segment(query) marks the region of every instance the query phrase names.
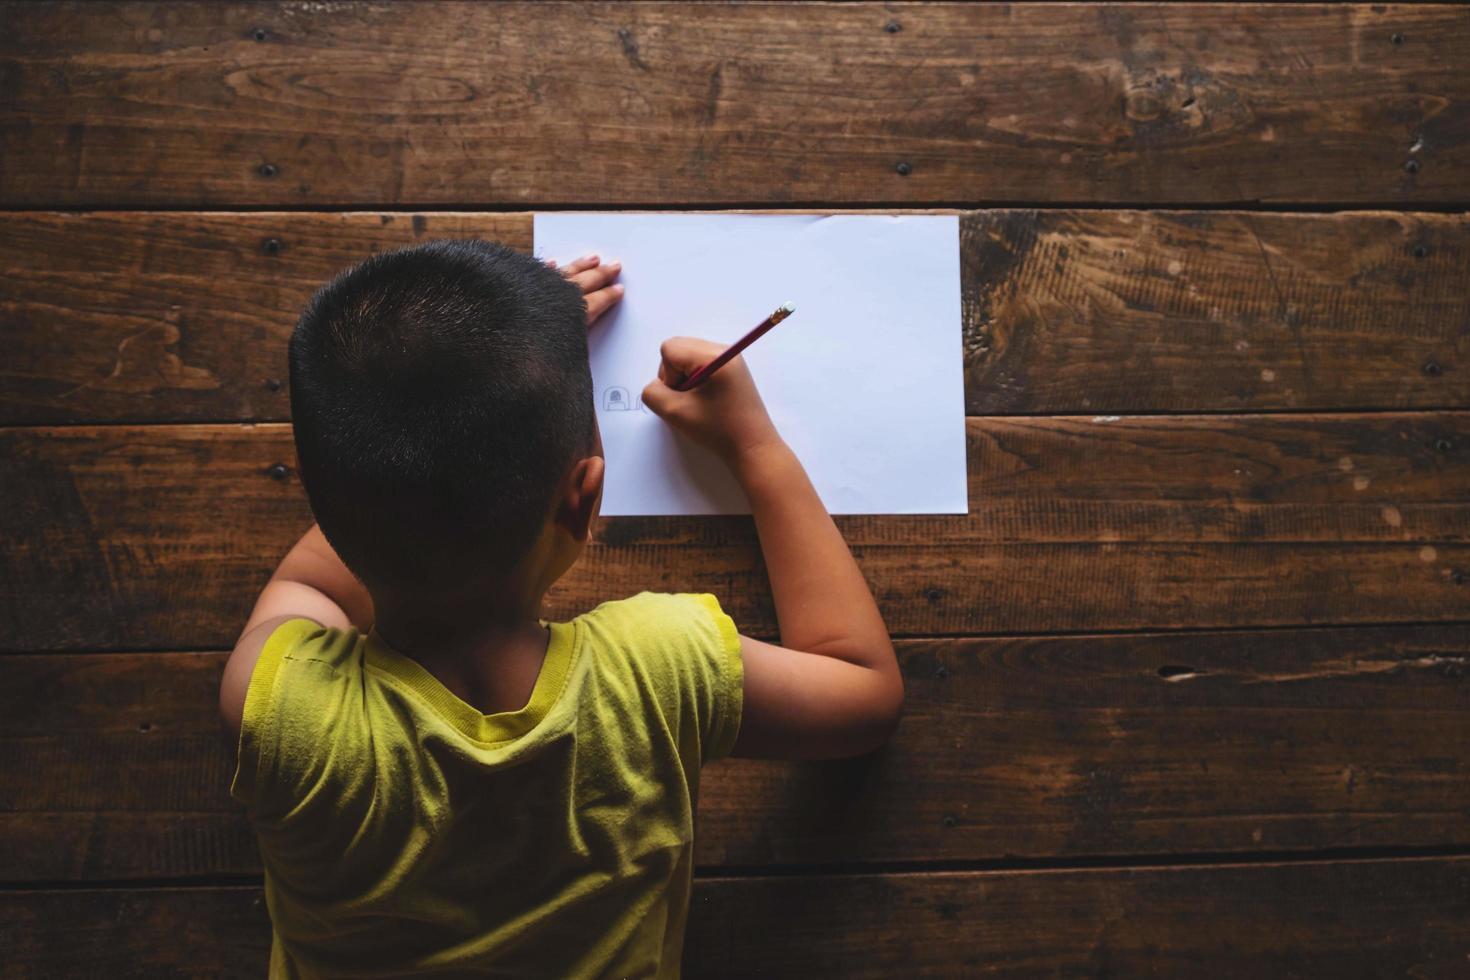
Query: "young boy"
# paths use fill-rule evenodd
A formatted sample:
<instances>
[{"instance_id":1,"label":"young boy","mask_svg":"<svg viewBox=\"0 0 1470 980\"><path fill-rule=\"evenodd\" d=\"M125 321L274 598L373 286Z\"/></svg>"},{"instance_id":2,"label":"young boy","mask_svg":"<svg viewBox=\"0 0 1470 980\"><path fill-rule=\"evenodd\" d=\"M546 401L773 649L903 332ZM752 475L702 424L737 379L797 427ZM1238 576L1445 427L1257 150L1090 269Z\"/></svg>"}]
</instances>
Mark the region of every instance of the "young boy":
<instances>
[{"instance_id":1,"label":"young boy","mask_svg":"<svg viewBox=\"0 0 1470 980\"><path fill-rule=\"evenodd\" d=\"M262 592L224 671L220 710L239 761L230 793L248 808L264 861L274 977L399 977L454 974L536 978L678 976L691 883L694 820L700 765L726 755L812 759L864 754L890 737L904 693L890 638L863 578L798 461L777 434L741 358L689 393L669 387L721 349L702 340L670 339L643 402L682 435L718 453L749 496L767 567L783 646L743 637L712 595L638 594L561 623L538 619L543 596L582 553L597 514L604 473L585 332L622 294L617 263L586 256L559 271L497 244L443 240L373 257L322 288L302 316L290 343L292 409L300 474L318 523L288 553Z\"/></svg>"}]
</instances>

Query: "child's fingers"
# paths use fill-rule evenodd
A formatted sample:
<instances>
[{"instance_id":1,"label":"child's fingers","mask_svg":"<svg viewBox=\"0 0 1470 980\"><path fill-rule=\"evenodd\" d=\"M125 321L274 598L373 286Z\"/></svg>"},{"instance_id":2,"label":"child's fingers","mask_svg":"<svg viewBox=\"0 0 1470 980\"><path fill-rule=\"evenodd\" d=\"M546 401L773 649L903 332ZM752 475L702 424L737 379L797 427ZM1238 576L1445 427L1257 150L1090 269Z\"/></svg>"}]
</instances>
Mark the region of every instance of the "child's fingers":
<instances>
[{"instance_id":1,"label":"child's fingers","mask_svg":"<svg viewBox=\"0 0 1470 980\"><path fill-rule=\"evenodd\" d=\"M621 264L616 261L610 261L567 276L578 286L585 295L608 286L621 270Z\"/></svg>"},{"instance_id":2,"label":"child's fingers","mask_svg":"<svg viewBox=\"0 0 1470 980\"><path fill-rule=\"evenodd\" d=\"M660 362L657 377L660 382L671 388L689 375L684 370L664 360Z\"/></svg>"},{"instance_id":3,"label":"child's fingers","mask_svg":"<svg viewBox=\"0 0 1470 980\"><path fill-rule=\"evenodd\" d=\"M568 263L559 270L563 276L570 278L578 273L596 267L601 259L594 253L581 257Z\"/></svg>"},{"instance_id":4,"label":"child's fingers","mask_svg":"<svg viewBox=\"0 0 1470 980\"><path fill-rule=\"evenodd\" d=\"M650 382L642 391L642 402L659 417L666 417L678 393L671 388L661 379Z\"/></svg>"},{"instance_id":5,"label":"child's fingers","mask_svg":"<svg viewBox=\"0 0 1470 980\"><path fill-rule=\"evenodd\" d=\"M720 345L705 340L686 337L675 337L664 341L660 348L660 353L664 363L684 372L685 377L695 369L716 357L723 349Z\"/></svg>"},{"instance_id":6,"label":"child's fingers","mask_svg":"<svg viewBox=\"0 0 1470 980\"><path fill-rule=\"evenodd\" d=\"M586 295L585 299L587 310L586 322L589 327L593 325L597 319L621 299L625 288L620 284L614 284L605 288L597 290Z\"/></svg>"}]
</instances>

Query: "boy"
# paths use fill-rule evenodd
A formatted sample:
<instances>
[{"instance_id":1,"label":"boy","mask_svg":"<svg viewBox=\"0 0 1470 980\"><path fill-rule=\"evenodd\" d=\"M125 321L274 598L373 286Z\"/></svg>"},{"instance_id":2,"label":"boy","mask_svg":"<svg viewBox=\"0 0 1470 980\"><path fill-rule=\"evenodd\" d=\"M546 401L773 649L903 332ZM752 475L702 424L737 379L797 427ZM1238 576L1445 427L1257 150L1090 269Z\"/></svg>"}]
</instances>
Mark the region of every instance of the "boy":
<instances>
[{"instance_id":1,"label":"boy","mask_svg":"<svg viewBox=\"0 0 1470 980\"><path fill-rule=\"evenodd\" d=\"M603 475L585 332L622 295L617 264L588 256L559 271L507 248L479 241L439 241L373 257L322 288L303 314L290 343L292 409L300 474L318 522L286 556L261 594L223 674L220 710L239 761L230 792L247 807L260 841L273 934L272 977L487 975L541 978L677 976L691 884L693 826L700 765L723 756L826 758L866 753L890 737L904 693L891 641L862 576L797 460L778 436L741 358L689 393L669 387L721 349L702 340L670 339L643 402L678 432L718 453L748 494L767 566L784 646L743 637L712 595L641 595L605 604L565 624L538 619L543 594L580 556L596 517Z\"/></svg>"}]
</instances>

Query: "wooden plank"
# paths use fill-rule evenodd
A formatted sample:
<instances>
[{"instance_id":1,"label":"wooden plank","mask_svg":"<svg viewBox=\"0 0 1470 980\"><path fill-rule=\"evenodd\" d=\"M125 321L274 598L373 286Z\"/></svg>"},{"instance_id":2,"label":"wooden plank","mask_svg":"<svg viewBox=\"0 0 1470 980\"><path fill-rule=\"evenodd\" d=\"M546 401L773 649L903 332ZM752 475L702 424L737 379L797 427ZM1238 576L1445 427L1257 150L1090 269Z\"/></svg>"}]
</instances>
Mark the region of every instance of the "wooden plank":
<instances>
[{"instance_id":1,"label":"wooden plank","mask_svg":"<svg viewBox=\"0 0 1470 980\"><path fill-rule=\"evenodd\" d=\"M685 959L693 975L702 977L829 976L860 978L963 976L1046 976L1307 977L1462 976L1470 949L1470 861L1463 859L1155 869L730 879L698 882L692 905Z\"/></svg>"},{"instance_id":2,"label":"wooden plank","mask_svg":"<svg viewBox=\"0 0 1470 980\"><path fill-rule=\"evenodd\" d=\"M967 404L972 415L1470 407L1470 363L1464 359L1470 315L1470 216L1362 213L1312 215L1184 212L1003 210L965 213L961 223ZM488 237L530 249L530 214L92 213L11 212L0 216L8 232L0 241L0 316L16 354L2 370L0 424L288 419L285 343L302 306L320 283L362 256L429 237Z\"/></svg>"},{"instance_id":3,"label":"wooden plank","mask_svg":"<svg viewBox=\"0 0 1470 980\"><path fill-rule=\"evenodd\" d=\"M964 4L896 9L872 4L468 6L453 3L328 5L199 3L12 4L0 48L8 99L0 112L0 206L432 206L437 202L574 205L1025 202L1030 203L1465 202L1470 155L1470 10L1458 4Z\"/></svg>"},{"instance_id":4,"label":"wooden plank","mask_svg":"<svg viewBox=\"0 0 1470 980\"><path fill-rule=\"evenodd\" d=\"M289 419L286 345L297 318L315 289L337 272L373 253L435 237L485 237L528 251L532 245L530 214L305 214L13 213L2 216L8 233L0 239L0 309L6 336L20 350L0 372L0 423Z\"/></svg>"},{"instance_id":5,"label":"wooden plank","mask_svg":"<svg viewBox=\"0 0 1470 980\"><path fill-rule=\"evenodd\" d=\"M969 419L970 514L961 516L848 517L839 521L895 634L915 635L1470 620L1470 464L1470 412L1412 414ZM0 649L210 649L230 646L257 590L310 517L293 473L289 427L271 426L134 426L0 430L0 478L9 504L0 513ZM590 552L549 596L547 615L563 617L641 589L714 591L747 633L771 636L777 627L750 519L621 518L602 523Z\"/></svg>"},{"instance_id":6,"label":"wooden plank","mask_svg":"<svg viewBox=\"0 0 1470 980\"><path fill-rule=\"evenodd\" d=\"M962 224L968 410L970 414L1448 407L1470 407L1470 289L1470 217L1375 213L1319 215L1187 212L983 211L968 213Z\"/></svg>"},{"instance_id":7,"label":"wooden plank","mask_svg":"<svg viewBox=\"0 0 1470 980\"><path fill-rule=\"evenodd\" d=\"M159 889L115 889L100 891L0 891L0 937L7 954L0 966L0 977L13 978L105 976L119 978L259 978L267 975L271 939L270 922L260 887L200 887Z\"/></svg>"},{"instance_id":8,"label":"wooden plank","mask_svg":"<svg viewBox=\"0 0 1470 980\"><path fill-rule=\"evenodd\" d=\"M691 977L794 977L1085 976L1460 977L1470 953L1470 858L1419 859L1164 868L700 879L695 882L683 965ZM0 937L7 947L4 976L259 977L269 956L270 930L259 887L218 887L0 892Z\"/></svg>"},{"instance_id":9,"label":"wooden plank","mask_svg":"<svg viewBox=\"0 0 1470 980\"><path fill-rule=\"evenodd\" d=\"M1470 630L1457 626L899 641L907 691L906 715L893 741L872 758L823 765L733 760L708 768L701 788L696 860L707 868L1068 857L1470 845L1470 781ZM227 790L235 761L221 741L215 702L224 653L8 655L0 698L0 754L7 775L0 792L0 881L135 880L260 873L253 835Z\"/></svg>"}]
</instances>

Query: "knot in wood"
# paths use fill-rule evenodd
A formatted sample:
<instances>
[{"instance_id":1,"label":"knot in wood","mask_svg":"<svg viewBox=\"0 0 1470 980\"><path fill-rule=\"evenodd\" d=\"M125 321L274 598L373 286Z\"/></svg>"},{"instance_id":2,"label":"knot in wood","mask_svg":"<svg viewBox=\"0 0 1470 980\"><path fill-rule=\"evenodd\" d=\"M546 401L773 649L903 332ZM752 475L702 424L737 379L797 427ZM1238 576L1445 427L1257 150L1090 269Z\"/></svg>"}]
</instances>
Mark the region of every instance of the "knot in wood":
<instances>
[{"instance_id":1,"label":"knot in wood","mask_svg":"<svg viewBox=\"0 0 1470 980\"><path fill-rule=\"evenodd\" d=\"M1151 88L1134 88L1127 93L1125 99L1125 114L1130 120L1144 122L1152 121L1160 118L1164 112L1164 103L1155 90Z\"/></svg>"}]
</instances>

